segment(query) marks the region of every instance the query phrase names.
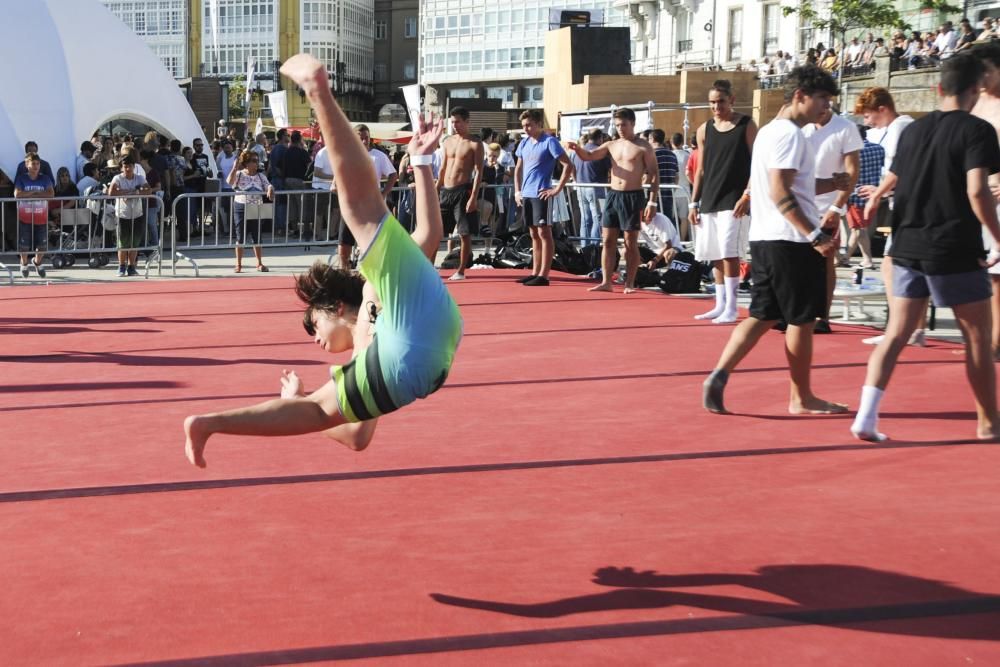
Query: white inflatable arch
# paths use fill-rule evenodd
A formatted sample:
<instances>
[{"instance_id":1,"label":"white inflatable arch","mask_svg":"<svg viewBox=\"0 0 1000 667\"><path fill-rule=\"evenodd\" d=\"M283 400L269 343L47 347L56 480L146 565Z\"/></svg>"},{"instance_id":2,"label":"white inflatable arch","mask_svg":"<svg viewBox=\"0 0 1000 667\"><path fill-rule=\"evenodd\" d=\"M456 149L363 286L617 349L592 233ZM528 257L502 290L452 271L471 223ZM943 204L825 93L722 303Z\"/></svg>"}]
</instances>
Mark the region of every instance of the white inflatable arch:
<instances>
[{"instance_id":1,"label":"white inflatable arch","mask_svg":"<svg viewBox=\"0 0 1000 667\"><path fill-rule=\"evenodd\" d=\"M110 120L121 118L137 120L189 146L195 137L206 138L182 91L148 46L97 0L32 0L4 3L2 34L0 38L0 62L5 64L0 75L0 166L12 179L23 154L24 144L31 139L38 143L40 155L54 167L67 166L72 170L81 143Z\"/></svg>"}]
</instances>

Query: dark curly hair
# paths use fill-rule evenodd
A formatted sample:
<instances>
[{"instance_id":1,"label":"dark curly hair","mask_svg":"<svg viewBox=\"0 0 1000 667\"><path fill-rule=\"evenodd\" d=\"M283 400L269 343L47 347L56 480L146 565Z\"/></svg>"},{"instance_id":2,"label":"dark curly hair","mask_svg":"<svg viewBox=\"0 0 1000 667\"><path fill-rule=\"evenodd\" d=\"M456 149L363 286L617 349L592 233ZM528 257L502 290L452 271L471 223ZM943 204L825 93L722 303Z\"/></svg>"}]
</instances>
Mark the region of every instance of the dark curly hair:
<instances>
[{"instance_id":1,"label":"dark curly hair","mask_svg":"<svg viewBox=\"0 0 1000 667\"><path fill-rule=\"evenodd\" d=\"M839 95L839 89L835 80L830 73L815 65L807 64L795 68L787 75L784 86L784 99L785 103L791 102L797 90L801 90L804 95L811 96L818 92L825 92L835 96Z\"/></svg>"},{"instance_id":2,"label":"dark curly hair","mask_svg":"<svg viewBox=\"0 0 1000 667\"><path fill-rule=\"evenodd\" d=\"M365 281L361 275L352 271L333 267L321 261L316 261L309 270L297 277L295 287L296 295L307 306L302 319L304 328L310 336L315 335L315 327L313 323L313 316L316 311L336 312L342 304L346 310L359 312L362 302L362 293Z\"/></svg>"}]
</instances>

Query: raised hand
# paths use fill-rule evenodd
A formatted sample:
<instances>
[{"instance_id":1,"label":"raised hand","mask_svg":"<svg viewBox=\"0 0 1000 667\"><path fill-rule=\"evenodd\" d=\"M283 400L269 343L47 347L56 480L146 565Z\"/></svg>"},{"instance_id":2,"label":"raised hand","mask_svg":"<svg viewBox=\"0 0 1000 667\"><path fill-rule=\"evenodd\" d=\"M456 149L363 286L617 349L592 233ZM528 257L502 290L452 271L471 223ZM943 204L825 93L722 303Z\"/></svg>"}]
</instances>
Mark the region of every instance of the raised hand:
<instances>
[{"instance_id":1,"label":"raised hand","mask_svg":"<svg viewBox=\"0 0 1000 667\"><path fill-rule=\"evenodd\" d=\"M320 61L310 54L301 53L294 56L286 61L280 68L280 73L293 81L308 95L320 89L330 90L329 78L325 66Z\"/></svg>"},{"instance_id":2,"label":"raised hand","mask_svg":"<svg viewBox=\"0 0 1000 667\"><path fill-rule=\"evenodd\" d=\"M440 139L444 132L444 120L429 112L418 117L418 126L414 129L414 133L406 150L411 156L420 155L431 155L439 148Z\"/></svg>"}]
</instances>

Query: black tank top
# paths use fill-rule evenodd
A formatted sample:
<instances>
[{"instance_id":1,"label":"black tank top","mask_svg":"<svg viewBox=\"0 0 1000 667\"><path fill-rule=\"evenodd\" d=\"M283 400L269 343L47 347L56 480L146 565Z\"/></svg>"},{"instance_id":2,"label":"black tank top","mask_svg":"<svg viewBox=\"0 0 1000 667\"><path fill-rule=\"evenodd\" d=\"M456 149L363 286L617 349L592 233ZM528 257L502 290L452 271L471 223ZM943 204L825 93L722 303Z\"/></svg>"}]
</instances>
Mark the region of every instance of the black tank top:
<instances>
[{"instance_id":1,"label":"black tank top","mask_svg":"<svg viewBox=\"0 0 1000 667\"><path fill-rule=\"evenodd\" d=\"M705 144L702 148L703 170L700 197L702 213L711 213L734 209L738 200L747 186L750 174L751 156L746 140L746 134L750 116L742 115L734 128L726 132L718 132L714 126L714 119L710 119L706 125Z\"/></svg>"}]
</instances>

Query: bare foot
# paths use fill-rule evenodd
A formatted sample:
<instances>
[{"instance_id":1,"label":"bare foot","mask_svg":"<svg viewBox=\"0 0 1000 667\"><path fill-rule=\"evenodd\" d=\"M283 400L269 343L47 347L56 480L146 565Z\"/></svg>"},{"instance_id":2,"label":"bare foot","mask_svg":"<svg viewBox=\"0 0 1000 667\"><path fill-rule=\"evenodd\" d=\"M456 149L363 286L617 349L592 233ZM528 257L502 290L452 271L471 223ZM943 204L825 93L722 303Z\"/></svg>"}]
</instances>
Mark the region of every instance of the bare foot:
<instances>
[{"instance_id":1,"label":"bare foot","mask_svg":"<svg viewBox=\"0 0 1000 667\"><path fill-rule=\"evenodd\" d=\"M313 56L308 54L298 54L287 60L280 68L280 73L292 80L308 95L324 88L328 90L330 85L325 66Z\"/></svg>"},{"instance_id":2,"label":"bare foot","mask_svg":"<svg viewBox=\"0 0 1000 667\"><path fill-rule=\"evenodd\" d=\"M977 439L985 441L996 441L1000 440L1000 425L994 425L987 423L981 424L977 427Z\"/></svg>"},{"instance_id":3,"label":"bare foot","mask_svg":"<svg viewBox=\"0 0 1000 667\"><path fill-rule=\"evenodd\" d=\"M826 414L840 414L848 411L847 405L822 400L817 398L813 398L797 404L793 402L789 404L789 413L794 415L811 414L819 415Z\"/></svg>"},{"instance_id":4,"label":"bare foot","mask_svg":"<svg viewBox=\"0 0 1000 667\"><path fill-rule=\"evenodd\" d=\"M184 428L186 436L185 452L188 459L192 464L203 469L207 465L203 455L209 434L204 432L200 418L195 416L189 416L184 423Z\"/></svg>"},{"instance_id":5,"label":"bare foot","mask_svg":"<svg viewBox=\"0 0 1000 667\"><path fill-rule=\"evenodd\" d=\"M595 292L612 292L613 290L612 285L604 283L599 284L599 285L589 288L588 287L588 291Z\"/></svg>"},{"instance_id":6,"label":"bare foot","mask_svg":"<svg viewBox=\"0 0 1000 667\"><path fill-rule=\"evenodd\" d=\"M638 289L633 287L625 287L623 291L624 294L630 294L635 292L639 290Z\"/></svg>"}]
</instances>

